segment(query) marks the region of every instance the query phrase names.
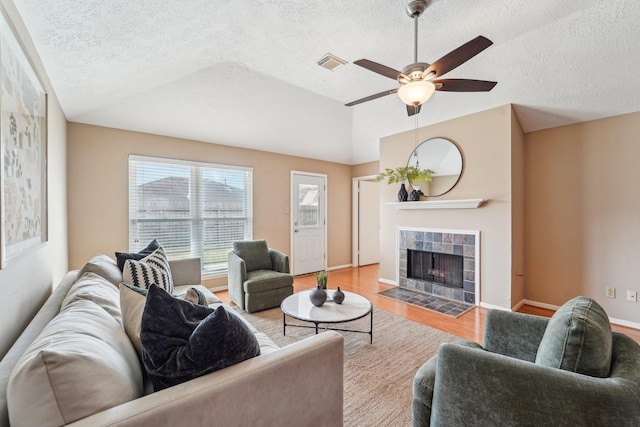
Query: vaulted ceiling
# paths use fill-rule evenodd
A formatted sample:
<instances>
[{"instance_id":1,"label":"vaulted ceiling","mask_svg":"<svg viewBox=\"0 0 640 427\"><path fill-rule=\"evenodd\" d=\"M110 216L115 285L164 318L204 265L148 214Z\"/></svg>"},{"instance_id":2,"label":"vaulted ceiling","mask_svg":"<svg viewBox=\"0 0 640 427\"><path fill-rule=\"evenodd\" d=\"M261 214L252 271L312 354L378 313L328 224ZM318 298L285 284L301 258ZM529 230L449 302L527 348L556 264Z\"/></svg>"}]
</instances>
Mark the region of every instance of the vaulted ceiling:
<instances>
[{"instance_id":1,"label":"vaulted ceiling","mask_svg":"<svg viewBox=\"0 0 640 427\"><path fill-rule=\"evenodd\" d=\"M378 160L378 141L382 137L413 128L416 123L395 94L350 108L343 104L397 86L395 82L350 63L363 57L399 70L413 61L413 23L404 11L408 0L327 1L289 0L14 0L33 40L67 120L353 164ZM432 0L419 22L419 61L430 63L480 34L492 40L494 45L445 76L449 78L468 78L498 81L498 85L489 93L437 93L421 108L419 127L512 102L523 128L526 132L640 110L639 1L629 0ZM350 62L332 72L315 64L327 51Z\"/></svg>"}]
</instances>

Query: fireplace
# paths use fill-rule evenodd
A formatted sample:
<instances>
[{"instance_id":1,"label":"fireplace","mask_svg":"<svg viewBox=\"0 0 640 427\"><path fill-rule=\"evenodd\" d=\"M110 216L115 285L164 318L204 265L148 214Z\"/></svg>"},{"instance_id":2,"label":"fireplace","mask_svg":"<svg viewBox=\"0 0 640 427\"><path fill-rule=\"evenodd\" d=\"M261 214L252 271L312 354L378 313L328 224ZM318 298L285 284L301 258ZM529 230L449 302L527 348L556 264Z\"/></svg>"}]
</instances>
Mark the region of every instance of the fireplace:
<instances>
[{"instance_id":1,"label":"fireplace","mask_svg":"<svg viewBox=\"0 0 640 427\"><path fill-rule=\"evenodd\" d=\"M407 278L416 279L439 284L452 288L463 288L463 263L464 257L459 255L407 249Z\"/></svg>"},{"instance_id":2,"label":"fireplace","mask_svg":"<svg viewBox=\"0 0 640 427\"><path fill-rule=\"evenodd\" d=\"M397 234L398 244L398 287L422 293L471 304L478 304L480 292L479 259L480 253L480 231L470 231L408 228L400 227Z\"/></svg>"}]
</instances>

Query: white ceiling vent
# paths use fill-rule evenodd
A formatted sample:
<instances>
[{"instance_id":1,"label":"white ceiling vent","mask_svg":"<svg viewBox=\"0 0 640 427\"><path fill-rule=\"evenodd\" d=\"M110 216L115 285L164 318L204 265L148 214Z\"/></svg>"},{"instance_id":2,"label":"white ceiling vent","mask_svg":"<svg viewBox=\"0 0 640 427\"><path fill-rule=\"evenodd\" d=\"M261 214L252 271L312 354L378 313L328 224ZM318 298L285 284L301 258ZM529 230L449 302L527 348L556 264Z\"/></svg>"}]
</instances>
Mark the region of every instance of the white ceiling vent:
<instances>
[{"instance_id":1,"label":"white ceiling vent","mask_svg":"<svg viewBox=\"0 0 640 427\"><path fill-rule=\"evenodd\" d=\"M325 54L317 63L319 65L331 71L338 67L347 63L348 62L330 53Z\"/></svg>"}]
</instances>

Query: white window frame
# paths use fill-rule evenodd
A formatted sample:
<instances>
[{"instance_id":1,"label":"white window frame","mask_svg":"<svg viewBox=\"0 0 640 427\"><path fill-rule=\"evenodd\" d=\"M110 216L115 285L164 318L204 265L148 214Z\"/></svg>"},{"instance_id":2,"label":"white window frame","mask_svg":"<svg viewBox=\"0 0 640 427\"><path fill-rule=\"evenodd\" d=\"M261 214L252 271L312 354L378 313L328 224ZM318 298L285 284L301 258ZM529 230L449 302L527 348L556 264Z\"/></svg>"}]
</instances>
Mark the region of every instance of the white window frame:
<instances>
[{"instance_id":1,"label":"white window frame","mask_svg":"<svg viewBox=\"0 0 640 427\"><path fill-rule=\"evenodd\" d=\"M240 166L209 163L138 155L129 155L128 170L129 219L128 223L129 251L139 251L150 242L142 241L134 234L133 230L141 219L134 215L136 199L132 193L132 187L136 180L136 171L132 164L134 162L155 163L165 165L186 166L190 168L190 185L194 185L196 190L189 193L191 217L187 220L191 222L191 257L199 257L203 260L202 265L202 277L215 277L227 274L227 262L219 263L214 267L205 265L204 260L204 239L202 223L204 216L204 210L199 208L203 206L202 191L197 190L202 187L203 181L202 169L229 171L239 171L248 173L249 177L245 183L245 196L243 196L245 219L249 224L245 225L244 239L252 239L253 233L253 168ZM169 259L173 258L168 254Z\"/></svg>"}]
</instances>

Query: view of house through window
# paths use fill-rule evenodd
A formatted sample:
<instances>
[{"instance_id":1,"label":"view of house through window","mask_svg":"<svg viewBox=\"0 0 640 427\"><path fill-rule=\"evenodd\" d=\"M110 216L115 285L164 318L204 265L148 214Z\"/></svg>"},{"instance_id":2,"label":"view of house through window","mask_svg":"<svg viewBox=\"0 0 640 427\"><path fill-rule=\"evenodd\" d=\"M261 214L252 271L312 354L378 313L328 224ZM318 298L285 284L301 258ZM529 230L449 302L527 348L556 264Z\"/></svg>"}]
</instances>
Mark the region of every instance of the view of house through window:
<instances>
[{"instance_id":1,"label":"view of house through window","mask_svg":"<svg viewBox=\"0 0 640 427\"><path fill-rule=\"evenodd\" d=\"M204 275L226 272L228 251L232 249L233 241L252 238L252 169L240 167L137 156L129 156L129 250L136 251L143 249L152 239L157 239L169 259L181 259L191 257L201 257Z\"/></svg>"}]
</instances>

